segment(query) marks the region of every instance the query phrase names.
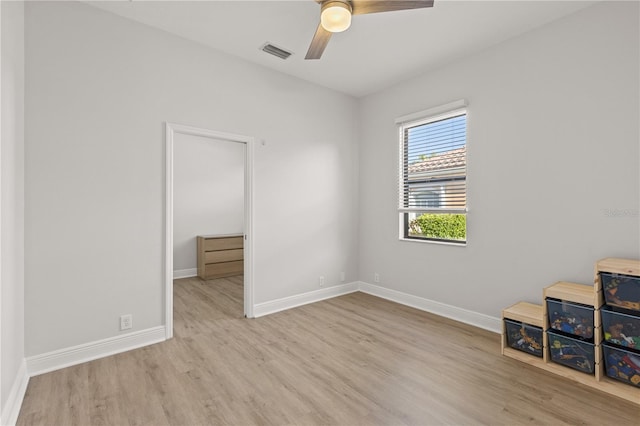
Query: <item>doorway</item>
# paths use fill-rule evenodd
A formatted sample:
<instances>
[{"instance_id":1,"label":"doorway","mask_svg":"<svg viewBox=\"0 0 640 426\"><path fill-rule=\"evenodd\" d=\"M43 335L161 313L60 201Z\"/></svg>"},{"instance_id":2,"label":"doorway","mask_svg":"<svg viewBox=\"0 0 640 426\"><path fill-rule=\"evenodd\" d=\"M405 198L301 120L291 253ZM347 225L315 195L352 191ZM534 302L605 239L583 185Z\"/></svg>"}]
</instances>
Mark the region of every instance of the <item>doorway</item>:
<instances>
[{"instance_id":1,"label":"doorway","mask_svg":"<svg viewBox=\"0 0 640 426\"><path fill-rule=\"evenodd\" d=\"M252 224L253 176L253 160L254 138L246 136L204 129L166 122L166 204L165 267L165 315L166 339L173 338L173 300L174 260L174 227L175 211L174 206L175 174L175 152L176 144L184 143L189 139L182 136L194 137L212 144L241 144L243 148L244 182L243 218L242 229L244 266L243 301L244 317L253 318L253 276L252 272L253 258Z\"/></svg>"}]
</instances>

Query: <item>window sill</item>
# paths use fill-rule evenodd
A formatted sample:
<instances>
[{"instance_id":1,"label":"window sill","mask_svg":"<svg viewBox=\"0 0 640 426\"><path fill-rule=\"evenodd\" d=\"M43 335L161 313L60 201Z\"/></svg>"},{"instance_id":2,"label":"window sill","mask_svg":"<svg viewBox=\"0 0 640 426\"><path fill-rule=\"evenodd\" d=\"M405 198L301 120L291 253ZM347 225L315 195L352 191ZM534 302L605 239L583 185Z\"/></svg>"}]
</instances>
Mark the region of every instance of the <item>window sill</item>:
<instances>
[{"instance_id":1,"label":"window sill","mask_svg":"<svg viewBox=\"0 0 640 426\"><path fill-rule=\"evenodd\" d=\"M411 242L425 244L430 244L443 245L461 247L466 247L467 243L467 242L462 243L458 243L443 241L428 240L409 238L400 237L399 240L402 241L407 242Z\"/></svg>"}]
</instances>

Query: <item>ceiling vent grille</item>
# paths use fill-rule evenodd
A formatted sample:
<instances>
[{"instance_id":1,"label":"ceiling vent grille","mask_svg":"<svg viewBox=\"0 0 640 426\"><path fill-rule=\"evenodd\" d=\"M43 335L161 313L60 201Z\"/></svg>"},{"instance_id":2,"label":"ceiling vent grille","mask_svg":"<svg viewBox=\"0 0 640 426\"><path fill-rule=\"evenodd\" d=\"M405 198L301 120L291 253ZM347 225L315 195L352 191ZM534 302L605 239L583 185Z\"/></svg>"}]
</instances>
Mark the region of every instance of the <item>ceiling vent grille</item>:
<instances>
[{"instance_id":1,"label":"ceiling vent grille","mask_svg":"<svg viewBox=\"0 0 640 426\"><path fill-rule=\"evenodd\" d=\"M268 42L267 41L260 49L265 52L275 56L282 59L286 59L293 54L292 53L292 52L287 51L272 44Z\"/></svg>"}]
</instances>

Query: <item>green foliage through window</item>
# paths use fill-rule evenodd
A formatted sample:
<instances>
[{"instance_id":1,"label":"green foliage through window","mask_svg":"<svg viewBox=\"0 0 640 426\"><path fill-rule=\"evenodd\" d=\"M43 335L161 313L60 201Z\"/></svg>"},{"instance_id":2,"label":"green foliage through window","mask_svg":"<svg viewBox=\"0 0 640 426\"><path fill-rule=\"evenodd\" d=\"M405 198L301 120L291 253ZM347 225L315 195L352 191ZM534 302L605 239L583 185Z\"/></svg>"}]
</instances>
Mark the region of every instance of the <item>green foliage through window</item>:
<instances>
[{"instance_id":1,"label":"green foliage through window","mask_svg":"<svg viewBox=\"0 0 640 426\"><path fill-rule=\"evenodd\" d=\"M427 238L462 241L466 241L466 215L462 214L435 214L425 213L410 221L409 226L409 236Z\"/></svg>"}]
</instances>

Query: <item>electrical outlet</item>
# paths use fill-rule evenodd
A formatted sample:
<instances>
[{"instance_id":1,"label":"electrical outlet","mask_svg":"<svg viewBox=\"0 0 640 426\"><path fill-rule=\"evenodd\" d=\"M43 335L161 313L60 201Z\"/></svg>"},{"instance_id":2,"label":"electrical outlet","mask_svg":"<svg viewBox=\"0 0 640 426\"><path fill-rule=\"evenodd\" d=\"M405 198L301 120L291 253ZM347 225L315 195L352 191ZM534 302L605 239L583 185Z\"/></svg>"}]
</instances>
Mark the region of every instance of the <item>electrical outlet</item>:
<instances>
[{"instance_id":1,"label":"electrical outlet","mask_svg":"<svg viewBox=\"0 0 640 426\"><path fill-rule=\"evenodd\" d=\"M374 281L375 283L379 283L380 281L380 277L379 273L375 272L374 275Z\"/></svg>"},{"instance_id":2,"label":"electrical outlet","mask_svg":"<svg viewBox=\"0 0 640 426\"><path fill-rule=\"evenodd\" d=\"M343 282L346 280L345 272L343 270L340 274L340 281Z\"/></svg>"},{"instance_id":3,"label":"electrical outlet","mask_svg":"<svg viewBox=\"0 0 640 426\"><path fill-rule=\"evenodd\" d=\"M127 314L125 315L121 315L120 318L120 330L132 329L132 314Z\"/></svg>"},{"instance_id":4,"label":"electrical outlet","mask_svg":"<svg viewBox=\"0 0 640 426\"><path fill-rule=\"evenodd\" d=\"M324 276L320 276L319 279L319 285L320 287L324 287L325 283L325 278Z\"/></svg>"}]
</instances>

